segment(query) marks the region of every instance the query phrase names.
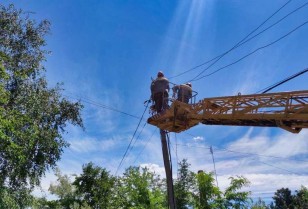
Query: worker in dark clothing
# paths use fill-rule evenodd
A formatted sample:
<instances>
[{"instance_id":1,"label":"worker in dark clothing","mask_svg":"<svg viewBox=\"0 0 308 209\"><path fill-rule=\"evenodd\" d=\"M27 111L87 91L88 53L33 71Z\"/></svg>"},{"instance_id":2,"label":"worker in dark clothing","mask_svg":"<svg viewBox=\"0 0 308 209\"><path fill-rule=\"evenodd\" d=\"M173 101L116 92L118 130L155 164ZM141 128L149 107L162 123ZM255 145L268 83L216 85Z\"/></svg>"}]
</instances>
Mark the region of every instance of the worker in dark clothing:
<instances>
[{"instance_id":1,"label":"worker in dark clothing","mask_svg":"<svg viewBox=\"0 0 308 209\"><path fill-rule=\"evenodd\" d=\"M165 78L163 72L159 71L156 79L152 81L151 86L151 98L154 102L154 107L157 113L159 113L166 109L168 106L169 87L169 82L167 78Z\"/></svg>"},{"instance_id":2,"label":"worker in dark clothing","mask_svg":"<svg viewBox=\"0 0 308 209\"><path fill-rule=\"evenodd\" d=\"M173 92L173 97L177 96L176 97L177 100L185 103L189 103L189 100L192 96L192 92L191 83L187 83L185 84L177 85L172 88Z\"/></svg>"}]
</instances>

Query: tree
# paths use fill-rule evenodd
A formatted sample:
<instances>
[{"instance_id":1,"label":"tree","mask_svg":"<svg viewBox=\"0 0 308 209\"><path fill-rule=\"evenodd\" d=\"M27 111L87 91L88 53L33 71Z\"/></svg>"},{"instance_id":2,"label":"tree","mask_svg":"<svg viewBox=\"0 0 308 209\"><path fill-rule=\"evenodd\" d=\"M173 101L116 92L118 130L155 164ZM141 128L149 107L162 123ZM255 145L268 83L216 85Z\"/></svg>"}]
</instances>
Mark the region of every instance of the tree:
<instances>
[{"instance_id":1,"label":"tree","mask_svg":"<svg viewBox=\"0 0 308 209\"><path fill-rule=\"evenodd\" d=\"M222 207L220 202L219 201L221 198L221 192L218 187L215 186L215 181L212 173L206 173L202 171L199 171L197 175L197 195L195 195L196 207L199 209L203 209L220 208Z\"/></svg>"},{"instance_id":2,"label":"tree","mask_svg":"<svg viewBox=\"0 0 308 209\"><path fill-rule=\"evenodd\" d=\"M30 191L33 187L40 184L40 180L47 169L54 168L57 162L61 157L63 149L69 145L62 137L68 122L74 125L83 126L80 111L83 106L79 103L72 103L62 97L60 84L53 88L49 88L44 73L44 68L42 64L45 59L45 56L48 52L43 48L46 44L45 40L45 36L49 31L50 23L46 20L37 23L26 14L11 5L7 7L0 6L0 83L0 156L0 186L8 189L12 192L27 189ZM26 207L24 203L19 203L20 207Z\"/></svg>"},{"instance_id":3,"label":"tree","mask_svg":"<svg viewBox=\"0 0 308 209\"><path fill-rule=\"evenodd\" d=\"M195 203L194 204L196 208L201 209L226 209L230 208L235 209L240 209L249 208L249 204L252 200L249 198L250 192L241 191L244 187L249 185L249 181L245 178L241 176L234 177L230 177L231 181L229 186L227 187L225 191L221 191L215 184L215 180L212 173L207 173L203 171L199 171L197 175L196 174L197 179L197 183L195 187L194 196Z\"/></svg>"},{"instance_id":4,"label":"tree","mask_svg":"<svg viewBox=\"0 0 308 209\"><path fill-rule=\"evenodd\" d=\"M302 186L301 189L295 192L296 193L293 197L293 201L294 203L295 209L308 208L308 189L306 187Z\"/></svg>"},{"instance_id":5,"label":"tree","mask_svg":"<svg viewBox=\"0 0 308 209\"><path fill-rule=\"evenodd\" d=\"M5 187L0 187L0 208L7 209L16 209L25 208L31 204L33 200L33 198L28 189L20 189L19 191L15 191L9 188Z\"/></svg>"},{"instance_id":6,"label":"tree","mask_svg":"<svg viewBox=\"0 0 308 209\"><path fill-rule=\"evenodd\" d=\"M57 184L51 184L49 188L49 191L53 194L57 195L59 198L58 202L63 208L68 209L79 208L77 203L78 199L78 198L75 191L76 191L76 189L72 183L69 176L67 175L62 175L60 170L58 169L60 168L56 168L56 170L55 174L57 178Z\"/></svg>"},{"instance_id":7,"label":"tree","mask_svg":"<svg viewBox=\"0 0 308 209\"><path fill-rule=\"evenodd\" d=\"M83 173L77 176L73 184L76 188L76 192L81 198L80 205L85 205L85 203L94 209L102 209L109 208L111 202L112 194L112 190L114 186L115 180L109 173L106 169L96 166L91 162L83 166Z\"/></svg>"},{"instance_id":8,"label":"tree","mask_svg":"<svg viewBox=\"0 0 308 209\"><path fill-rule=\"evenodd\" d=\"M59 201L55 200L48 200L44 197L40 197L42 198L35 198L33 202L32 203L31 208L34 209L62 209L62 208Z\"/></svg>"},{"instance_id":9,"label":"tree","mask_svg":"<svg viewBox=\"0 0 308 209\"><path fill-rule=\"evenodd\" d=\"M274 202L271 203L270 208L273 209L297 209L308 208L308 189L305 187L303 186L299 189L301 190L296 190L294 195L291 194L291 190L287 188L282 188L276 191L274 196L273 198Z\"/></svg>"},{"instance_id":10,"label":"tree","mask_svg":"<svg viewBox=\"0 0 308 209\"><path fill-rule=\"evenodd\" d=\"M192 205L193 203L193 199L192 192L196 183L195 174L191 171L189 169L190 164L188 163L186 159L184 159L179 163L179 167L178 172L179 178L175 181L175 185L174 185L176 204L178 209L185 209Z\"/></svg>"},{"instance_id":11,"label":"tree","mask_svg":"<svg viewBox=\"0 0 308 209\"><path fill-rule=\"evenodd\" d=\"M133 167L129 167L123 175L124 176L119 179L120 185L119 189L118 198L122 200L120 200L121 204L114 208L119 208L152 209L161 209L166 207L166 191L162 191L162 182L159 177L155 175L155 173L150 172L147 168Z\"/></svg>"},{"instance_id":12,"label":"tree","mask_svg":"<svg viewBox=\"0 0 308 209\"><path fill-rule=\"evenodd\" d=\"M16 9L11 5L7 8L1 6L0 17L0 38L1 62L3 65L1 75L1 94L7 95L1 102L1 114L6 116L7 121L1 120L1 137L3 140L1 144L1 181L8 180L12 185L16 185L26 183L27 177L30 177L31 183L38 183L39 178L49 166L54 166L56 161L60 158L61 150L68 144L61 138L61 132L63 131L67 121L71 121L74 124L81 125L81 119L79 115L80 103L73 104L61 98L59 87L48 89L44 76L39 75L43 69L40 63L43 59L46 52L40 48L45 45L44 36L49 31L49 23L44 21L37 25L34 21L27 18L21 19L23 15L22 11Z\"/></svg>"},{"instance_id":13,"label":"tree","mask_svg":"<svg viewBox=\"0 0 308 209\"><path fill-rule=\"evenodd\" d=\"M271 206L272 209L294 209L293 201L293 197L290 190L287 188L282 188L278 190L277 190L273 198L274 202Z\"/></svg>"},{"instance_id":14,"label":"tree","mask_svg":"<svg viewBox=\"0 0 308 209\"><path fill-rule=\"evenodd\" d=\"M241 209L248 208L248 206L251 201L250 197L249 199L250 192L239 191L244 187L247 186L251 183L244 177L242 176L237 176L236 178L234 177L230 177L231 181L230 186L225 190L224 195L225 200L225 204L227 208Z\"/></svg>"},{"instance_id":15,"label":"tree","mask_svg":"<svg viewBox=\"0 0 308 209\"><path fill-rule=\"evenodd\" d=\"M251 209L268 209L268 208L265 203L260 197L257 202L256 202L252 205Z\"/></svg>"}]
</instances>

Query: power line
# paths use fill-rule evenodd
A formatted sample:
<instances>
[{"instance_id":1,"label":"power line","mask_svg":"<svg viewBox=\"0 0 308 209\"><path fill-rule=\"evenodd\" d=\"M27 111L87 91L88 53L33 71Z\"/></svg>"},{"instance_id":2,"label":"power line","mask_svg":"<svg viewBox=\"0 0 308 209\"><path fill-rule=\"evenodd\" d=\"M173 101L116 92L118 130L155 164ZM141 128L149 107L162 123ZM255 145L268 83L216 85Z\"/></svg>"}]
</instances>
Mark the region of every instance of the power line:
<instances>
[{"instance_id":1,"label":"power line","mask_svg":"<svg viewBox=\"0 0 308 209\"><path fill-rule=\"evenodd\" d=\"M278 42L284 38L285 38L290 35L294 32L302 27L306 24L308 23L308 21L305 22L295 28L294 29L283 36L270 43L260 47L256 49L248 54L237 60L223 67L219 68L211 73L208 74L203 76L196 79L189 80L192 82L193 81L197 81L206 77L208 77L220 71L241 61L251 55L262 49L266 48Z\"/></svg>"},{"instance_id":2,"label":"power line","mask_svg":"<svg viewBox=\"0 0 308 209\"><path fill-rule=\"evenodd\" d=\"M301 174L294 172L284 168L280 168L280 167L269 164L264 162L265 161L260 161L258 158L257 161L261 163L272 167L278 169L289 172L290 173L298 175L302 175Z\"/></svg>"},{"instance_id":3,"label":"power line","mask_svg":"<svg viewBox=\"0 0 308 209\"><path fill-rule=\"evenodd\" d=\"M297 77L307 72L308 72L308 68L307 68L303 70L293 75L292 75L285 79L276 83L265 88L260 90L261 91L255 92L258 93L260 92L263 91L262 93L266 93L271 90L280 85Z\"/></svg>"},{"instance_id":4,"label":"power line","mask_svg":"<svg viewBox=\"0 0 308 209\"><path fill-rule=\"evenodd\" d=\"M181 144L176 144L179 146L192 147L197 148L210 149L210 147L198 146L193 145Z\"/></svg>"},{"instance_id":5,"label":"power line","mask_svg":"<svg viewBox=\"0 0 308 209\"><path fill-rule=\"evenodd\" d=\"M257 30L271 18L277 13L285 6L292 1L289 1L285 4L278 10L272 15L268 18L255 29L250 33L243 39L239 42L233 47L229 50L223 54L214 62L209 66L202 71L196 76L191 80L194 80L196 79L201 75L212 66L216 63L227 54L231 51L235 49L239 46L240 46L242 42L246 40L246 38L247 38L253 33Z\"/></svg>"},{"instance_id":6,"label":"power line","mask_svg":"<svg viewBox=\"0 0 308 209\"><path fill-rule=\"evenodd\" d=\"M135 164L137 160L144 150L146 146L147 146L151 139L154 135L158 129L155 129L152 134L144 145L143 147L135 159L134 163L132 164Z\"/></svg>"},{"instance_id":7,"label":"power line","mask_svg":"<svg viewBox=\"0 0 308 209\"><path fill-rule=\"evenodd\" d=\"M136 138L136 139L130 149L129 152L131 152L136 143L144 129L147 123L148 122L145 122L141 130Z\"/></svg>"},{"instance_id":8,"label":"power line","mask_svg":"<svg viewBox=\"0 0 308 209\"><path fill-rule=\"evenodd\" d=\"M86 98L79 97L75 95L74 96L64 95L65 96L69 98L70 98L82 101L82 102L96 106L101 108L110 110L116 112L132 117L138 119L140 119L140 117L125 112L108 106L94 101L89 99L84 99Z\"/></svg>"},{"instance_id":9,"label":"power line","mask_svg":"<svg viewBox=\"0 0 308 209\"><path fill-rule=\"evenodd\" d=\"M215 163L214 159L212 146L208 147L204 147L196 146L194 147L202 148L210 149L210 153L212 154L212 158L214 166L214 170L216 178L217 186L218 187L217 175L216 172ZM286 169L285 168L281 168L277 166L272 165L259 160L258 158L258 160L259 162L269 166L273 167L277 169L283 170L293 174L299 175L301 175L297 173ZM284 157L268 156L262 155L251 153L246 153L240 152L224 149L226 151L248 155L254 155L266 157L281 158L282 158ZM190 147L189 145L188 147ZM218 149L217 147L216 149Z\"/></svg>"},{"instance_id":10,"label":"power line","mask_svg":"<svg viewBox=\"0 0 308 209\"><path fill-rule=\"evenodd\" d=\"M216 60L215 62L211 64L208 68L203 71L193 79L194 79L204 72L206 70L217 62L224 56L230 52L235 49L252 39L264 32L268 29L274 26L274 25L259 33L251 38L247 40L246 39L252 34L256 31L262 26L275 15L288 4L293 0L290 0L283 5L271 15L256 28L253 30L240 41L230 49L223 53L205 62L194 67L179 74L175 76L169 77L171 79L180 76L198 68L215 60ZM290 15L289 13L287 16ZM292 14L294 12L293 10ZM284 16L283 20L285 18ZM280 22L282 20L281 18ZM276 25L278 23L277 21Z\"/></svg>"},{"instance_id":11,"label":"power line","mask_svg":"<svg viewBox=\"0 0 308 209\"><path fill-rule=\"evenodd\" d=\"M176 163L177 167L177 172L178 170L178 162L179 164L177 153L177 145L175 142L175 147L176 145L175 149L174 147L170 140L168 141L170 142L168 142L173 150L176 156L176 160L177 164ZM171 153L170 151L170 155L171 157ZM176 136L175 137L176 139Z\"/></svg>"},{"instance_id":12,"label":"power line","mask_svg":"<svg viewBox=\"0 0 308 209\"><path fill-rule=\"evenodd\" d=\"M247 155L251 155L264 157L277 158L286 159L290 160L290 159L282 157L272 156L267 155L263 155L252 153L248 153L235 151L227 149L222 148L218 148L216 147L214 148L222 151L226 151L229 152L242 154ZM259 162L269 166L273 167L277 169L283 170L293 174L300 175L302 175L301 174L294 172L284 168L280 168L280 167L269 164L259 160L258 158L258 160ZM191 146L180 144L177 145L192 147L202 148L206 149L210 149L210 152L213 153L213 151L212 146L208 147L195 146ZM308 161L300 160L294 160L297 161L301 161L306 162ZM213 159L213 164L214 162L214 157ZM216 169L214 167L215 171L216 173ZM214 165L215 167L215 164Z\"/></svg>"},{"instance_id":13,"label":"power line","mask_svg":"<svg viewBox=\"0 0 308 209\"><path fill-rule=\"evenodd\" d=\"M245 152L236 151L224 148L219 148L215 147L215 149L217 149L221 151L223 151L235 153L247 155L256 156L262 157L273 158L279 159L292 160L289 158L276 156L270 155L265 155L253 153L249 153ZM293 161L297 161L308 162L308 161L297 159Z\"/></svg>"},{"instance_id":14,"label":"power line","mask_svg":"<svg viewBox=\"0 0 308 209\"><path fill-rule=\"evenodd\" d=\"M178 177L178 166L179 162L178 158L178 154L177 141L177 135L178 134L174 133L175 139L175 147L176 145L175 151L176 157L177 165L176 169L177 167L177 179Z\"/></svg>"},{"instance_id":15,"label":"power line","mask_svg":"<svg viewBox=\"0 0 308 209\"><path fill-rule=\"evenodd\" d=\"M145 113L147 109L149 102L147 102L147 104L141 118L140 119L138 124L131 139L129 144L121 160L119 165L118 165L115 175L117 175L118 171L120 168L124 159L125 158L128 151L130 147L136 133L142 120Z\"/></svg>"},{"instance_id":16,"label":"power line","mask_svg":"<svg viewBox=\"0 0 308 209\"><path fill-rule=\"evenodd\" d=\"M218 150L219 151L223 151L242 154L249 155L251 155L263 157L274 158L280 159L291 160L290 158L277 156L269 155L258 154L249 152L242 152L228 149L224 148L219 148L214 146L214 148ZM192 147L207 149L210 149L210 147L200 146L194 146L183 144L177 144L181 146ZM296 159L292 159L295 161L308 162L308 161L304 160ZM197 137L197 136L184 132L186 134L193 137Z\"/></svg>"},{"instance_id":17,"label":"power line","mask_svg":"<svg viewBox=\"0 0 308 209\"><path fill-rule=\"evenodd\" d=\"M292 160L289 158L276 156L270 155L265 155L253 153L249 153L245 152L236 151L224 148L219 148L214 146L214 148L218 150L218 151L227 152L242 154L247 155L263 157L272 158L288 160ZM182 144L176 144L180 146L190 147L206 149L211 149L211 147L199 146L190 145ZM292 159L295 161L308 162L308 161L297 159Z\"/></svg>"},{"instance_id":18,"label":"power line","mask_svg":"<svg viewBox=\"0 0 308 209\"><path fill-rule=\"evenodd\" d=\"M259 162L274 168L289 172L290 173L298 175L302 175L301 174L288 170L284 168L282 168L269 164L262 161L258 160Z\"/></svg>"},{"instance_id":19,"label":"power line","mask_svg":"<svg viewBox=\"0 0 308 209\"><path fill-rule=\"evenodd\" d=\"M193 80L198 77L211 67L221 58L226 54L235 49L239 47L253 39L266 31L276 25L289 16L294 13L306 6L308 5L308 2L306 2L306 3L302 5L286 15L285 16L274 23L260 32L250 38L245 41L244 40L241 44L240 42L235 46L224 54L217 60L209 66L206 68L200 73L191 80Z\"/></svg>"},{"instance_id":20,"label":"power line","mask_svg":"<svg viewBox=\"0 0 308 209\"><path fill-rule=\"evenodd\" d=\"M186 134L193 137L198 137L196 136L186 132L183 132Z\"/></svg>"}]
</instances>

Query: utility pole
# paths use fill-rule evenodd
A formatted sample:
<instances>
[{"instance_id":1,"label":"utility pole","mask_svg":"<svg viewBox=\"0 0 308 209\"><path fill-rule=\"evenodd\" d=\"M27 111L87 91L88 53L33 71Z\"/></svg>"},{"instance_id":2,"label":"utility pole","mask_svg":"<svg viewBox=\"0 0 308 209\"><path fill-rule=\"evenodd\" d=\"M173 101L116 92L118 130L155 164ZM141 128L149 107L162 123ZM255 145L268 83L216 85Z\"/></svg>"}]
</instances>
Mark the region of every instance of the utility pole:
<instances>
[{"instance_id":1,"label":"utility pole","mask_svg":"<svg viewBox=\"0 0 308 209\"><path fill-rule=\"evenodd\" d=\"M170 209L176 209L174 194L173 182L172 173L170 162L169 153L168 147L166 134L167 134L165 130L160 129L161 141L162 145L162 149L164 164L166 176L167 183L167 187L168 201Z\"/></svg>"},{"instance_id":2,"label":"utility pole","mask_svg":"<svg viewBox=\"0 0 308 209\"><path fill-rule=\"evenodd\" d=\"M216 169L214 157L212 146L210 146L210 150L212 157L214 167L214 171L216 180L217 188L218 186L218 182L217 178Z\"/></svg>"}]
</instances>

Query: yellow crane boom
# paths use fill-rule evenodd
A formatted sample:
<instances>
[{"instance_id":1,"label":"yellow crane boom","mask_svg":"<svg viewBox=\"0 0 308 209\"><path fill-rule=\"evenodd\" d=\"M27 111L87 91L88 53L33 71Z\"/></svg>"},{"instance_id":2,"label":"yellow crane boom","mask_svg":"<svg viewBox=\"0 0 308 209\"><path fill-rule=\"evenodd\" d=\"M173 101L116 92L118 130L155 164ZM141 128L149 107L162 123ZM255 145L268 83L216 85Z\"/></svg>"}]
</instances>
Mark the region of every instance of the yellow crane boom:
<instances>
[{"instance_id":1,"label":"yellow crane boom","mask_svg":"<svg viewBox=\"0 0 308 209\"><path fill-rule=\"evenodd\" d=\"M176 100L172 102L170 108L161 113L153 115L152 117L148 118L148 123L166 131L179 133L180 132L188 129L200 123L208 125L224 125L247 126L276 127L282 128L293 133L299 133L302 128L308 128L308 90L304 90L302 91L283 92L262 94L242 95L210 98L206 98L194 104L187 104Z\"/></svg>"}]
</instances>

